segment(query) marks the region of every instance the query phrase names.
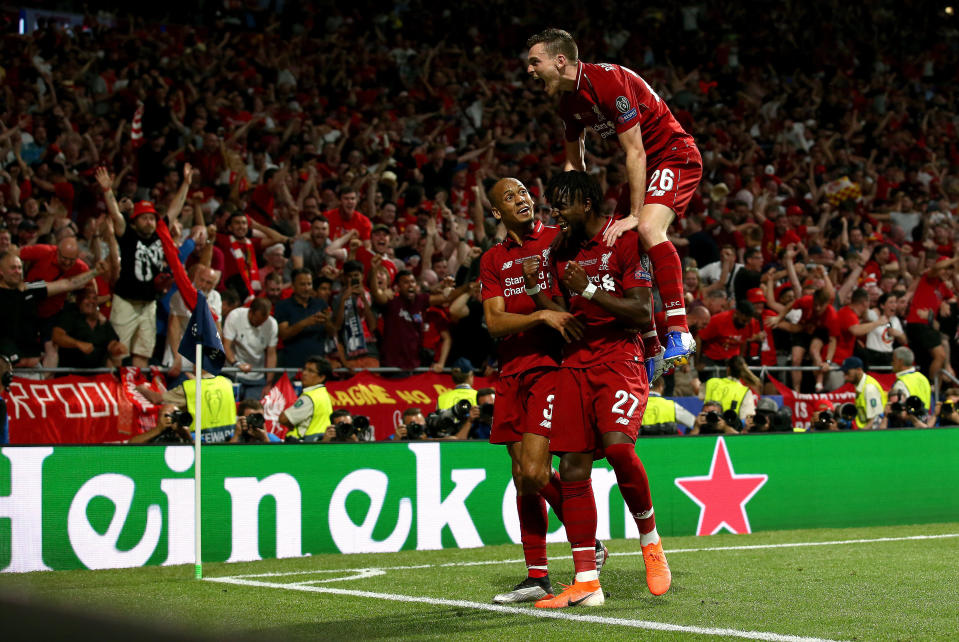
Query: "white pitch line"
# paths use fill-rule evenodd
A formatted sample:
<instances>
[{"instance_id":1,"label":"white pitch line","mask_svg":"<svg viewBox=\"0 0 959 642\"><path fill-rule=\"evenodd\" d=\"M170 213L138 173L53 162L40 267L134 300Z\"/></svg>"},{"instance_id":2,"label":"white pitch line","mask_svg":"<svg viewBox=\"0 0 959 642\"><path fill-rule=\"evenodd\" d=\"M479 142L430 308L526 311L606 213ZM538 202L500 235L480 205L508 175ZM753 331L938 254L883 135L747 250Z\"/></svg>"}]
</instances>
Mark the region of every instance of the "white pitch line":
<instances>
[{"instance_id":1,"label":"white pitch line","mask_svg":"<svg viewBox=\"0 0 959 642\"><path fill-rule=\"evenodd\" d=\"M939 539L955 538L959 537L959 532L935 535L921 535L864 539L785 543L678 549L666 549L668 554L770 549L800 547L841 545ZM358 568L315 570L234 575L229 577L238 578L278 577L309 574L319 572L361 572L373 569L385 571L392 570L412 570L433 568L463 567L524 563L524 559L509 559L507 560L497 560L397 566L371 566ZM610 553L611 557L643 555L641 551ZM572 556L552 556L549 560L569 560Z\"/></svg>"},{"instance_id":2,"label":"white pitch line","mask_svg":"<svg viewBox=\"0 0 959 642\"><path fill-rule=\"evenodd\" d=\"M828 639L780 634L762 631L746 631L735 629L679 625L659 622L597 616L542 609L513 607L460 600L451 600L437 598L332 588L300 584L287 585L243 579L236 577L210 577L203 580L208 581L244 586L281 589L369 598L399 602L427 604L433 606L444 606L496 612L551 619L620 626L657 631L678 632L703 635L732 637L773 642L834 642Z\"/></svg>"}]
</instances>

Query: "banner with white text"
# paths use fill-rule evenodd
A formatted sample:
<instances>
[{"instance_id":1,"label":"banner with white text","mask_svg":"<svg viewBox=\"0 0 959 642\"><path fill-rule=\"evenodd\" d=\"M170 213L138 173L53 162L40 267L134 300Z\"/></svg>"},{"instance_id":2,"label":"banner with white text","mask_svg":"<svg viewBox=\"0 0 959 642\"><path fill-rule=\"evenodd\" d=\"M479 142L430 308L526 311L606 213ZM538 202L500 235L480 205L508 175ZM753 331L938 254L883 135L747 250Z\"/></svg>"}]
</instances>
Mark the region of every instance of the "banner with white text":
<instances>
[{"instance_id":1,"label":"banner with white text","mask_svg":"<svg viewBox=\"0 0 959 642\"><path fill-rule=\"evenodd\" d=\"M229 562L323 554L462 548L521 542L509 459L503 447L477 442L403 442L370 444L226 445L206 449L203 456L202 519L203 562ZM959 522L959 427L947 429L642 438L636 447L649 476L658 529L665 536L827 527ZM0 571L19 572L54 569L111 568L194 563L194 455L191 446L0 447ZM607 462L599 461L592 474L600 539L639 537ZM549 542L566 542L564 529L551 514Z\"/></svg>"}]
</instances>

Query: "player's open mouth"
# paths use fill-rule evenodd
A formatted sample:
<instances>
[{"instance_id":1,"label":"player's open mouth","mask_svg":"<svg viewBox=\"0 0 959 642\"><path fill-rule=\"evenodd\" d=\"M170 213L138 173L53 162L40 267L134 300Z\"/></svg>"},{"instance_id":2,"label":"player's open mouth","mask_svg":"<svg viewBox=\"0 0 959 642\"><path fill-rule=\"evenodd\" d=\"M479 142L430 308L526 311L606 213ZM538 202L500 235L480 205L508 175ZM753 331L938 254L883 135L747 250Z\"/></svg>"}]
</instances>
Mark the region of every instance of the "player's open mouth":
<instances>
[{"instance_id":1,"label":"player's open mouth","mask_svg":"<svg viewBox=\"0 0 959 642\"><path fill-rule=\"evenodd\" d=\"M556 221L561 231L565 232L569 229L569 225L567 220L561 216L557 216Z\"/></svg>"},{"instance_id":2,"label":"player's open mouth","mask_svg":"<svg viewBox=\"0 0 959 642\"><path fill-rule=\"evenodd\" d=\"M531 212L531 208L529 206L525 206L517 210L517 215L523 215L528 214Z\"/></svg>"}]
</instances>

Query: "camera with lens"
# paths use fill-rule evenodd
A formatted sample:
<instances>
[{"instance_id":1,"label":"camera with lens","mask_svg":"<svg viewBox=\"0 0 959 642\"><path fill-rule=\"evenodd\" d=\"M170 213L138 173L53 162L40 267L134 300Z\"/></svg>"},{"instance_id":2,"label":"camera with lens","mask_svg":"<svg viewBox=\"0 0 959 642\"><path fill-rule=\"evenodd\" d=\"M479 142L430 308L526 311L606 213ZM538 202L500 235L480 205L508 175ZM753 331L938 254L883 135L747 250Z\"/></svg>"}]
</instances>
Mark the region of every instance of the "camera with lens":
<instances>
[{"instance_id":1,"label":"camera with lens","mask_svg":"<svg viewBox=\"0 0 959 642\"><path fill-rule=\"evenodd\" d=\"M357 430L353 422L340 422L335 424L334 425L336 436L337 441L345 441L357 433Z\"/></svg>"},{"instance_id":2,"label":"camera with lens","mask_svg":"<svg viewBox=\"0 0 959 642\"><path fill-rule=\"evenodd\" d=\"M469 400L461 399L455 403L452 407L436 411L427 416L426 421L426 429L427 435L431 438L442 438L453 434L458 431L469 417L470 411L472 405Z\"/></svg>"},{"instance_id":3,"label":"camera with lens","mask_svg":"<svg viewBox=\"0 0 959 642\"><path fill-rule=\"evenodd\" d=\"M353 287L357 287L361 285L361 281L359 276L353 276L350 280L350 285Z\"/></svg>"},{"instance_id":4,"label":"camera with lens","mask_svg":"<svg viewBox=\"0 0 959 642\"><path fill-rule=\"evenodd\" d=\"M847 421L851 421L855 419L857 415L857 410L855 404L847 402L842 404L839 408L839 415L843 420Z\"/></svg>"},{"instance_id":5,"label":"camera with lens","mask_svg":"<svg viewBox=\"0 0 959 642\"><path fill-rule=\"evenodd\" d=\"M941 416L947 416L953 414L955 411L955 406L952 402L946 401L941 404L940 413Z\"/></svg>"},{"instance_id":6,"label":"camera with lens","mask_svg":"<svg viewBox=\"0 0 959 642\"><path fill-rule=\"evenodd\" d=\"M250 442L260 443L261 441L258 437L253 434L253 430L265 430L265 418L263 413L252 413L245 416L245 421L246 429L242 431L238 438L244 443L252 443Z\"/></svg>"},{"instance_id":7,"label":"camera with lens","mask_svg":"<svg viewBox=\"0 0 959 642\"><path fill-rule=\"evenodd\" d=\"M246 416L246 425L249 430L261 430L265 429L265 416L261 413L252 413Z\"/></svg>"},{"instance_id":8,"label":"camera with lens","mask_svg":"<svg viewBox=\"0 0 959 642\"><path fill-rule=\"evenodd\" d=\"M705 423L709 425L714 429L717 427L721 417L719 413L715 411L708 411L705 416Z\"/></svg>"},{"instance_id":9,"label":"camera with lens","mask_svg":"<svg viewBox=\"0 0 959 642\"><path fill-rule=\"evenodd\" d=\"M193 422L193 417L187 410L175 409L168 414L169 417L172 424L182 427L188 428Z\"/></svg>"},{"instance_id":10,"label":"camera with lens","mask_svg":"<svg viewBox=\"0 0 959 642\"><path fill-rule=\"evenodd\" d=\"M424 424L414 422L405 425L406 433L405 440L416 440L421 439L426 432L426 427Z\"/></svg>"},{"instance_id":11,"label":"camera with lens","mask_svg":"<svg viewBox=\"0 0 959 642\"><path fill-rule=\"evenodd\" d=\"M369 417L361 415L354 415L352 423L359 440L362 441L374 441L373 429Z\"/></svg>"},{"instance_id":12,"label":"camera with lens","mask_svg":"<svg viewBox=\"0 0 959 642\"><path fill-rule=\"evenodd\" d=\"M494 413L494 403L484 403L479 406L480 411L479 420L480 423L491 424L493 419Z\"/></svg>"},{"instance_id":13,"label":"camera with lens","mask_svg":"<svg viewBox=\"0 0 959 642\"><path fill-rule=\"evenodd\" d=\"M832 412L828 410L823 410L819 412L818 421L818 426L822 429L827 428L830 424L836 420L836 416Z\"/></svg>"}]
</instances>

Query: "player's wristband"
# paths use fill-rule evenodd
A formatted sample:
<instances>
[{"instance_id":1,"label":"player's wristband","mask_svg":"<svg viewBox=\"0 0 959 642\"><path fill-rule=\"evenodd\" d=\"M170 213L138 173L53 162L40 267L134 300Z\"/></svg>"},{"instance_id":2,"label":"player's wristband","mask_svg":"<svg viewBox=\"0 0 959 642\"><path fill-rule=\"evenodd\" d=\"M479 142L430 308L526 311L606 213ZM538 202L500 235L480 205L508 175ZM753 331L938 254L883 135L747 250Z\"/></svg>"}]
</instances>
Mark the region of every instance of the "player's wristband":
<instances>
[{"instance_id":1,"label":"player's wristband","mask_svg":"<svg viewBox=\"0 0 959 642\"><path fill-rule=\"evenodd\" d=\"M588 300L592 298L598 289L596 285L592 283L588 283L588 284L582 293L582 296Z\"/></svg>"},{"instance_id":2,"label":"player's wristband","mask_svg":"<svg viewBox=\"0 0 959 642\"><path fill-rule=\"evenodd\" d=\"M527 287L525 289L526 294L530 296L534 296L542 290L538 282L533 288Z\"/></svg>"}]
</instances>

